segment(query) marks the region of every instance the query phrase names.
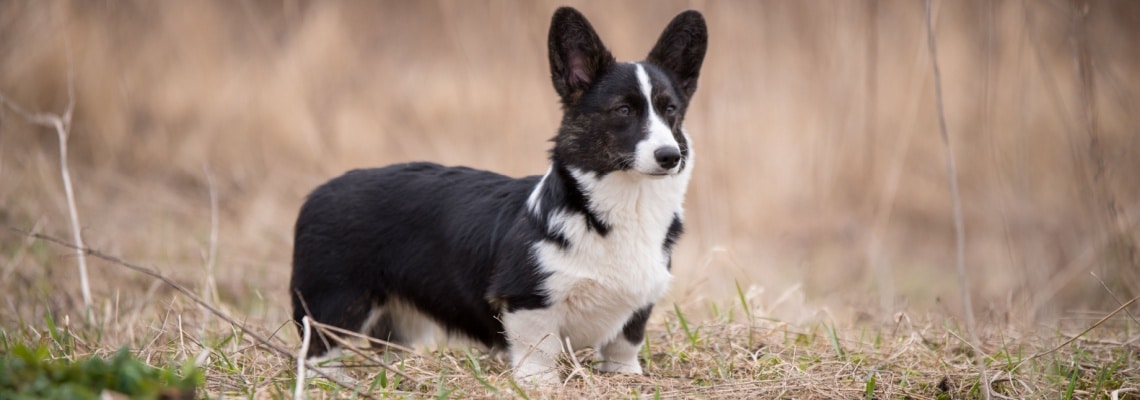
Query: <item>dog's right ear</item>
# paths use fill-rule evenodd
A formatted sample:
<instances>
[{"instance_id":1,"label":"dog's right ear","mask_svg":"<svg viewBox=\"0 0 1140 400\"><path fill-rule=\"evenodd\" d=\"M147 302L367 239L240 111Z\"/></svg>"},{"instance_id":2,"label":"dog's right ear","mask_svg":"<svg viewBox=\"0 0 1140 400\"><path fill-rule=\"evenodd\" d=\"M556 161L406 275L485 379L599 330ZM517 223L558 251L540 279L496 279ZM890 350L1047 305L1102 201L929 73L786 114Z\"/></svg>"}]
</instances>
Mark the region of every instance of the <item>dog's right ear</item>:
<instances>
[{"instance_id":1,"label":"dog's right ear","mask_svg":"<svg viewBox=\"0 0 1140 400\"><path fill-rule=\"evenodd\" d=\"M599 75L607 70L615 63L615 59L605 47L591 25L581 13L571 7L561 7L553 15L549 34L548 45L551 74L554 87L560 96L565 109L575 104L590 85Z\"/></svg>"}]
</instances>

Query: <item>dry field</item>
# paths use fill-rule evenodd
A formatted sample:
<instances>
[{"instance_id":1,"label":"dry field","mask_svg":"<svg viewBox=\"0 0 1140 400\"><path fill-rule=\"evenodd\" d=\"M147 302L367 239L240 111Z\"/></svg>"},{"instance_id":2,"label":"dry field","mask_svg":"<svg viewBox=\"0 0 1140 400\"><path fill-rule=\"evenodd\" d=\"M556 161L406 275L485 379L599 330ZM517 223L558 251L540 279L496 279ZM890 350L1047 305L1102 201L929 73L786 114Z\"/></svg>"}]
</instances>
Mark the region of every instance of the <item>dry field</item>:
<instances>
[{"instance_id":1,"label":"dry field","mask_svg":"<svg viewBox=\"0 0 1140 400\"><path fill-rule=\"evenodd\" d=\"M674 287L651 318L642 377L609 376L590 370L588 349L566 363L567 387L544 393L514 386L503 361L464 348L354 357L353 389L319 379L308 387L312 397L418 397L979 398L980 364L997 398L1140 398L1140 306L1121 307L1140 291L1140 1L934 1L945 116L958 171L966 235L965 258L979 341L971 345L955 270L955 234L922 1L575 1L619 60L641 59L671 17L687 7L702 10L710 26L710 49L687 124L698 159L687 203L686 234L676 251ZM0 353L15 343L46 343L56 358L103 356L125 345L155 367L195 362L206 369L206 396L292 397L295 361L271 348L298 349L286 294L294 215L309 189L347 169L414 160L480 167L518 176L544 172L548 146L560 116L548 75L545 43L550 13L561 3L545 1L69 1L0 0L0 95L29 111L60 113L74 100L68 158L83 238L89 248L159 271L250 330L246 333L169 286L117 263L88 256L93 311L87 317L73 250L26 233L72 238L56 133L4 105L0 118ZM377 367L387 361L407 378Z\"/></svg>"}]
</instances>

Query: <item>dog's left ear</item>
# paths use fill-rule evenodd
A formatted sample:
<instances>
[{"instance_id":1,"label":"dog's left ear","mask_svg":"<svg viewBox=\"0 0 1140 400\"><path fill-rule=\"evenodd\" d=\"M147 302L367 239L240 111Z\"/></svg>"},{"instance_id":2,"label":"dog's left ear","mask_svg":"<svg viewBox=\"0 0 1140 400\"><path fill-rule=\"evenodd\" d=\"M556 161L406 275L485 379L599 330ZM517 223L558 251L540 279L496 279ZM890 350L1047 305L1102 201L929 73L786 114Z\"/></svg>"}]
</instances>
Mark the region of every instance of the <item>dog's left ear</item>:
<instances>
[{"instance_id":1,"label":"dog's left ear","mask_svg":"<svg viewBox=\"0 0 1140 400\"><path fill-rule=\"evenodd\" d=\"M706 52L708 37L706 24L704 18L698 11L688 10L676 16L664 30L653 49L645 60L670 72L680 85L686 97L691 97L695 92L700 69Z\"/></svg>"}]
</instances>

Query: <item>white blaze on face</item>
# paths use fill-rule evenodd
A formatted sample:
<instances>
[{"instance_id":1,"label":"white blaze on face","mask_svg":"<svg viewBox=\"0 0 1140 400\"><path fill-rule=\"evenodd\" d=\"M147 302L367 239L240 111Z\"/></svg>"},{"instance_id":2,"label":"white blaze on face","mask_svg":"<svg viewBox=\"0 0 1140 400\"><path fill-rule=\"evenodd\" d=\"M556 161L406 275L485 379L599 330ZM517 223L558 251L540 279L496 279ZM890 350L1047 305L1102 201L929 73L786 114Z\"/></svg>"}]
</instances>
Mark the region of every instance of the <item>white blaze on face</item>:
<instances>
[{"instance_id":1,"label":"white blaze on face","mask_svg":"<svg viewBox=\"0 0 1140 400\"><path fill-rule=\"evenodd\" d=\"M647 102L647 125L648 133L644 139L637 144L635 152L635 160L634 167L637 171L648 174L671 174L677 171L680 164L667 170L661 167L656 160L655 153L658 149L669 147L679 151L679 146L673 135L672 131L653 107L652 100L652 85L647 73L641 64L635 64L637 76L640 88Z\"/></svg>"}]
</instances>

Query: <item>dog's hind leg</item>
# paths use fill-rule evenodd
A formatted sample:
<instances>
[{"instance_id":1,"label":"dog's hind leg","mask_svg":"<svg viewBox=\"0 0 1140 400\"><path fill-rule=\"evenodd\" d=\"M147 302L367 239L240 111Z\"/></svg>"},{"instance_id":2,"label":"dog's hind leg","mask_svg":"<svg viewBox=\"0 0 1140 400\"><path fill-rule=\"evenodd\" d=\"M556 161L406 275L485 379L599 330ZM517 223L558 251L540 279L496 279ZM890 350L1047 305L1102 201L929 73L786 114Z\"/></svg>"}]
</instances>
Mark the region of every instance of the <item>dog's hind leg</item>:
<instances>
[{"instance_id":1,"label":"dog's hind leg","mask_svg":"<svg viewBox=\"0 0 1140 400\"><path fill-rule=\"evenodd\" d=\"M394 344L403 345L406 341L399 331L393 316L388 307L376 307L362 328L361 332L375 339ZM387 350L388 346L371 340L370 344L373 349L382 350Z\"/></svg>"},{"instance_id":2,"label":"dog's hind leg","mask_svg":"<svg viewBox=\"0 0 1140 400\"><path fill-rule=\"evenodd\" d=\"M373 314L374 305L368 293L343 289L330 293L301 294L312 320L346 330L360 332ZM307 357L312 359L317 357L327 359L326 353L332 352L341 346L332 338L326 336L314 328ZM295 307L295 318L298 322L305 314L305 307Z\"/></svg>"},{"instance_id":3,"label":"dog's hind leg","mask_svg":"<svg viewBox=\"0 0 1140 400\"><path fill-rule=\"evenodd\" d=\"M375 338L401 347L411 347L430 338L434 325L429 319L408 303L394 296L390 296L382 307L377 307L361 332ZM387 346L373 343L373 347L386 350Z\"/></svg>"},{"instance_id":4,"label":"dog's hind leg","mask_svg":"<svg viewBox=\"0 0 1140 400\"><path fill-rule=\"evenodd\" d=\"M300 334L304 336L304 328L300 321L307 315L313 320L324 324L351 331L359 331L368 320L373 311L373 303L368 293L364 291L357 291L340 288L333 290L304 290L295 288L292 296L294 304L294 318L298 323ZM305 360L314 368L335 379L344 379L348 378L338 358L342 355L341 346L338 341L326 335L313 326ZM329 333L343 339L348 339L334 332Z\"/></svg>"}]
</instances>

